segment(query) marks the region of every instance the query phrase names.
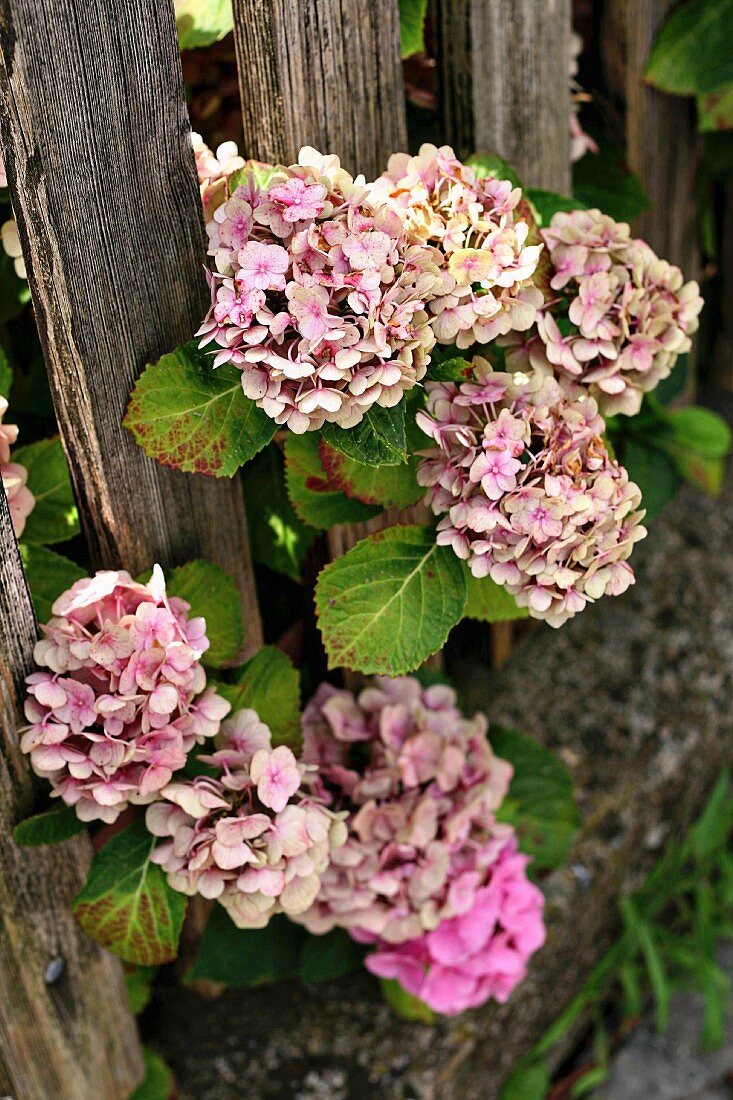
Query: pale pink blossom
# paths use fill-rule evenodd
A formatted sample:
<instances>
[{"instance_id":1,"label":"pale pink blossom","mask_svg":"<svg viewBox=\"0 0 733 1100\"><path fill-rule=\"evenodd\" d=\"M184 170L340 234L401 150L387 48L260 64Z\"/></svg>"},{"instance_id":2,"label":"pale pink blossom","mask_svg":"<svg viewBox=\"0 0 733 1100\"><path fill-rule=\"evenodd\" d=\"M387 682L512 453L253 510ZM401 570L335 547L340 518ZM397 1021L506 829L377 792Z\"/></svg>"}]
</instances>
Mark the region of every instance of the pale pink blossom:
<instances>
[{"instance_id":1,"label":"pale pink blossom","mask_svg":"<svg viewBox=\"0 0 733 1100\"><path fill-rule=\"evenodd\" d=\"M454 691L440 684L423 689L415 678L378 678L357 697L323 684L303 714L304 760L317 768L316 792L335 810L347 811L348 840L332 856L313 905L297 919L317 935L337 926L395 943L407 941L469 907L512 830L496 821L495 815L505 795L512 772L510 764L494 756L486 737L487 722L482 714L466 720L456 706Z\"/></svg>"},{"instance_id":2,"label":"pale pink blossom","mask_svg":"<svg viewBox=\"0 0 733 1100\"><path fill-rule=\"evenodd\" d=\"M458 913L419 937L397 945L377 939L374 950L365 960L366 968L379 977L397 980L407 992L420 999L436 1012L446 1015L455 1015L493 999L504 1004L518 984L526 977L528 960L545 942L542 892L526 878L527 857L517 853L515 838L509 838L485 876L485 883L466 893L471 904L459 907ZM356 936L369 943L372 937Z\"/></svg>"},{"instance_id":3,"label":"pale pink blossom","mask_svg":"<svg viewBox=\"0 0 733 1100\"><path fill-rule=\"evenodd\" d=\"M10 461L11 457L10 448L17 441L18 429L16 425L1 423L8 406L7 400L0 395L0 480L8 501L11 520L16 537L20 538L25 528L25 523L35 504L35 498L27 486L27 470L22 464Z\"/></svg>"},{"instance_id":4,"label":"pale pink blossom","mask_svg":"<svg viewBox=\"0 0 733 1100\"><path fill-rule=\"evenodd\" d=\"M640 491L621 466L609 456L603 437L605 427L594 400L578 389L574 395L567 394L547 370L511 374L494 372L488 362L477 357L473 362L474 380L461 383L427 383L428 409L417 414L417 425L433 440L434 446L423 453L417 480L427 488L426 502L438 516L437 543L448 546L467 563L476 577L490 576L534 616L557 627L600 596L621 594L635 579L627 561L635 543L645 535Z\"/></svg>"},{"instance_id":5,"label":"pale pink blossom","mask_svg":"<svg viewBox=\"0 0 733 1100\"><path fill-rule=\"evenodd\" d=\"M173 890L219 900L239 928L263 928L274 913L283 912L296 917L312 904L333 850L345 842L344 815L330 811L310 792L312 768L297 763L290 749L281 745L272 750L270 730L252 709L244 709L224 723L217 751L198 758L216 773L166 784L145 814L149 831L164 841L154 851L151 859L162 867Z\"/></svg>"},{"instance_id":6,"label":"pale pink blossom","mask_svg":"<svg viewBox=\"0 0 733 1100\"><path fill-rule=\"evenodd\" d=\"M125 571L103 571L77 582L53 603L53 618L42 627L43 638L35 646L34 657L41 671L29 675L25 714L29 724L22 734L21 749L29 754L34 771L52 782L52 795L75 807L80 819L113 822L129 803L146 803L182 768L192 747L215 735L230 705L209 686L200 658L209 646L203 618L188 618L189 604L178 598L166 596L163 572L156 566L149 584L136 583Z\"/></svg>"}]
</instances>

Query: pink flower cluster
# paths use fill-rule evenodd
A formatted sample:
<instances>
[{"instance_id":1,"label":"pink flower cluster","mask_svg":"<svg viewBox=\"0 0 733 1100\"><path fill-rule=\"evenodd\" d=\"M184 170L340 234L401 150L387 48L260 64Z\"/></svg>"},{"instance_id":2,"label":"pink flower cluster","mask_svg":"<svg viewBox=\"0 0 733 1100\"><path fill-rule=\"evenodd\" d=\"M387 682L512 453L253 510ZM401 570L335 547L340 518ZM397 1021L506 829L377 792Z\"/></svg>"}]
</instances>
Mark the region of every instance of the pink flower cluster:
<instances>
[{"instance_id":1,"label":"pink flower cluster","mask_svg":"<svg viewBox=\"0 0 733 1100\"><path fill-rule=\"evenodd\" d=\"M27 486L27 470L23 465L10 461L10 449L17 439L18 429L16 425L1 423L8 406L8 401L0 395L0 479L7 498L13 527L16 537L20 538L25 527L26 520L35 505L35 498Z\"/></svg>"},{"instance_id":2,"label":"pink flower cluster","mask_svg":"<svg viewBox=\"0 0 733 1100\"><path fill-rule=\"evenodd\" d=\"M373 186L373 193L404 221L410 238L417 246L436 246L441 253L441 283L429 307L433 315L432 326L438 342L465 348L477 342L484 344L511 330L527 331L534 322L537 308L542 304L542 292L531 284L543 244L528 244L530 225L520 214L521 189L491 175L480 176L472 167L461 164L450 147L424 144L416 157L402 153L391 156L387 171Z\"/></svg>"},{"instance_id":3,"label":"pink flower cluster","mask_svg":"<svg viewBox=\"0 0 733 1100\"><path fill-rule=\"evenodd\" d=\"M526 977L528 958L544 944L543 893L526 878L527 857L517 853L515 839L510 838L489 870L486 882L475 893L472 906L416 939L396 945L378 941L375 951L366 958L365 966L379 977L398 980L402 987L439 1013L453 1015L478 1006L491 998L503 1004L517 985Z\"/></svg>"},{"instance_id":4,"label":"pink flower cluster","mask_svg":"<svg viewBox=\"0 0 733 1100\"><path fill-rule=\"evenodd\" d=\"M512 772L510 764L494 756L486 737L487 722L482 714L467 721L456 707L454 691L440 684L423 690L415 677L391 679L379 677L356 698L351 693L322 684L303 714L304 760L318 767L319 793L335 810L348 810L348 840L332 856L313 906L299 918L309 930L319 935L338 925L358 934L395 944L412 940L452 917L468 912L512 830L496 822L495 813L504 798Z\"/></svg>"},{"instance_id":5,"label":"pink flower cluster","mask_svg":"<svg viewBox=\"0 0 733 1100\"><path fill-rule=\"evenodd\" d=\"M103 571L81 580L54 602L52 620L42 628L44 637L37 643L33 656L42 670L29 675L25 713L29 723L22 736L21 749L29 754L34 771L52 782L52 795L75 807L79 819L113 822L129 803L148 803L186 761L188 750L215 735L230 705L211 688L206 689L206 674L199 660L209 646L203 618L188 618L189 605L183 600L166 596L164 576L157 565L148 584L137 583L125 571Z\"/></svg>"},{"instance_id":6,"label":"pink flower cluster","mask_svg":"<svg viewBox=\"0 0 733 1100\"><path fill-rule=\"evenodd\" d=\"M485 359L475 358L473 382L428 384L428 411L417 413L418 426L435 441L419 466L418 481L429 489L425 499L435 514L443 516L438 526L438 544L451 546L459 557L467 560L475 577L489 576L504 586L531 615L558 626L599 596L620 594L635 580L627 561L636 541L644 537L639 490L622 467L609 456L603 439L604 425L593 399L584 394L570 399L554 379L538 371L531 375L495 373Z\"/></svg>"},{"instance_id":7,"label":"pink flower cluster","mask_svg":"<svg viewBox=\"0 0 733 1100\"><path fill-rule=\"evenodd\" d=\"M271 747L271 733L253 710L241 710L223 725L220 748L212 754L198 759L216 769L217 777L201 776L168 784L146 812L146 825L153 835L167 839L154 850L152 858L166 871L170 886L188 895L198 894L221 902L238 928L262 928L277 911L293 916L303 912L314 900L332 850L345 841L346 829L341 814L333 813L311 797L303 785L309 769L298 763L288 746Z\"/></svg>"},{"instance_id":8,"label":"pink flower cluster","mask_svg":"<svg viewBox=\"0 0 733 1100\"><path fill-rule=\"evenodd\" d=\"M230 179L234 173L244 169L246 162L238 153L237 145L231 141L223 143L218 146L215 153L207 146L199 134L191 133L205 222L209 220L217 208L230 196Z\"/></svg>"},{"instance_id":9,"label":"pink flower cluster","mask_svg":"<svg viewBox=\"0 0 733 1100\"><path fill-rule=\"evenodd\" d=\"M241 369L244 392L279 423L300 434L332 421L346 428L358 424L371 405L394 406L424 375L434 338L425 308L440 278L435 250L408 245L399 215L375 203L362 178L355 180L341 168L338 159L305 147L297 165L277 170L265 185L250 171L231 196L215 209L207 227L210 254L217 270L211 275L212 307L198 334L203 346L213 341L220 347L213 366L231 362Z\"/></svg>"},{"instance_id":10,"label":"pink flower cluster","mask_svg":"<svg viewBox=\"0 0 733 1100\"><path fill-rule=\"evenodd\" d=\"M516 366L528 355L534 364L549 367L560 379L588 387L604 415L622 414L633 415L639 411L643 396L669 374L679 354L688 350L703 302L696 282L683 283L682 271L657 257L645 242L631 238L628 225L616 222L596 209L556 213L543 233L553 269L550 288L569 301L567 328L557 324L553 302L548 303L529 338L529 347L521 348L522 341L512 340L521 358L508 358L507 365Z\"/></svg>"}]
</instances>

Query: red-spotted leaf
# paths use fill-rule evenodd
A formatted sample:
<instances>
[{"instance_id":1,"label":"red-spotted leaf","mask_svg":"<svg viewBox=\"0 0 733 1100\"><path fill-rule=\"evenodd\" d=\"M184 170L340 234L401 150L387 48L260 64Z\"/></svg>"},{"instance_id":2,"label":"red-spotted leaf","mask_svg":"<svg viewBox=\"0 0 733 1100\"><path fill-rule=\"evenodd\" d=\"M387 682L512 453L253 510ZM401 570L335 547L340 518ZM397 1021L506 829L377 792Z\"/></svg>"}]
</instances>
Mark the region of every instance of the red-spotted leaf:
<instances>
[{"instance_id":1,"label":"red-spotted leaf","mask_svg":"<svg viewBox=\"0 0 733 1100\"><path fill-rule=\"evenodd\" d=\"M424 495L425 489L417 484L416 472L419 460L414 457L404 464L375 467L362 464L329 446L322 438L319 445L319 455L330 484L343 492L349 497L371 505L380 505L384 508L390 507L403 508L415 503Z\"/></svg>"},{"instance_id":2,"label":"red-spotted leaf","mask_svg":"<svg viewBox=\"0 0 733 1100\"><path fill-rule=\"evenodd\" d=\"M243 394L241 383L241 372L229 364L213 369L211 358L192 341L147 366L134 387L124 422L146 454L163 464L190 473L201 473L216 476L231 476L269 442L276 429L276 423Z\"/></svg>"},{"instance_id":3,"label":"red-spotted leaf","mask_svg":"<svg viewBox=\"0 0 733 1100\"><path fill-rule=\"evenodd\" d=\"M175 958L187 901L186 897L170 888L162 870L151 862L151 855L157 840L147 832L143 821L138 821L112 837L94 857L85 886L72 903L73 912L85 933L102 946L127 962L145 966L165 963Z\"/></svg>"},{"instance_id":4,"label":"red-spotted leaf","mask_svg":"<svg viewBox=\"0 0 733 1100\"><path fill-rule=\"evenodd\" d=\"M362 522L378 514L381 509L349 498L345 493L331 484L323 468L319 455L319 440L314 432L299 436L291 433L285 442L286 478L289 497L296 513L303 522L318 529L326 529L336 524Z\"/></svg>"}]
</instances>

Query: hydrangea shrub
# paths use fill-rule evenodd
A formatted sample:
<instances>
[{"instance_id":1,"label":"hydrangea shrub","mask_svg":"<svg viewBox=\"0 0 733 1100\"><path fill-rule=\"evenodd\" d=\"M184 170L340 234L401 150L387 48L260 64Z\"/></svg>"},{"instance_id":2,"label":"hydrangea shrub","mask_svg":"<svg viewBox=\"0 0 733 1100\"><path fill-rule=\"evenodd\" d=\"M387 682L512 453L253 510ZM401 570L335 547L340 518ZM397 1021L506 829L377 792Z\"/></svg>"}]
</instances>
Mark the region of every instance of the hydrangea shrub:
<instances>
[{"instance_id":1,"label":"hydrangea shrub","mask_svg":"<svg viewBox=\"0 0 733 1100\"><path fill-rule=\"evenodd\" d=\"M531 842L511 790L514 765L492 750L485 716L466 717L446 683L425 686L413 673L465 615L490 622L530 616L556 628L603 596L620 596L633 582L632 549L645 534L645 493L628 465L637 420L683 476L704 468L707 488L718 478L730 437L711 413L666 408L660 395L698 324L700 288L605 213L534 191L553 210L544 218L508 168L492 157L464 165L448 146L423 145L416 156L396 152L375 181L347 173L337 158L306 147L289 167L245 161L231 141L212 151L194 134L194 151L207 236L211 301L195 340L148 367L136 387L125 422L152 457L181 470L227 477L268 447L248 471L246 493L260 561L298 581L301 558L319 530L396 511L396 524L369 535L322 569L315 583L315 612L332 668L383 674L357 692L322 683L301 713L299 675L284 653L270 646L240 665L245 630L231 578L202 561L139 581L120 569L82 578L70 561L35 588L54 593L28 682L22 748L51 789L57 808L24 823L18 839L40 843L73 835L79 820L92 823L102 843L107 824L121 830L101 845L74 911L89 934L131 963L149 965L174 958L188 898L213 907L209 926L234 952L284 954L289 975L304 940L302 974L343 972L322 959L366 952L365 967L446 1016L512 995L544 941L543 894L534 877L561 860L541 857L533 808ZM0 425L0 468L18 534L33 504L33 488L9 460L16 429ZM560 762L553 759L554 798L570 800L563 822L563 855L577 817ZM594 147L573 113L570 123L577 152ZM28 565L51 553L42 545L23 549ZM258 981L268 968L250 962L241 968ZM406 517L396 509L418 502L423 512ZM69 505L64 485L56 512Z\"/></svg>"}]
</instances>

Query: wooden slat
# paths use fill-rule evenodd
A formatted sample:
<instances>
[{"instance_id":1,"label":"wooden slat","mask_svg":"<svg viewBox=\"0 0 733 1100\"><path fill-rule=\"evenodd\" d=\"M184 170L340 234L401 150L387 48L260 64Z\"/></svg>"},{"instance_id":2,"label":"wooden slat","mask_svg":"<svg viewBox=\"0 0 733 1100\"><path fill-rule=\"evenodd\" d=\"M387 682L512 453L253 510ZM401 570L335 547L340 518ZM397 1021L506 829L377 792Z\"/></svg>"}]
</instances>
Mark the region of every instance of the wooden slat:
<instances>
[{"instance_id":1,"label":"wooden slat","mask_svg":"<svg viewBox=\"0 0 733 1100\"><path fill-rule=\"evenodd\" d=\"M249 653L262 643L248 547L245 515L239 483L179 474L148 460L121 423L131 388L142 367L191 337L206 308L203 233L171 0L147 0L118 6L101 0L1 0L0 131L14 210L16 214L57 415L85 532L95 564L126 567L134 573L158 561L165 565L203 555L230 571L238 582L246 614Z\"/></svg>"},{"instance_id":2,"label":"wooden slat","mask_svg":"<svg viewBox=\"0 0 733 1100\"><path fill-rule=\"evenodd\" d=\"M440 101L445 139L464 157L477 150L492 150L505 158L515 167L525 184L570 193L569 106L568 71L569 60L570 0L437 0L438 61L441 85Z\"/></svg>"},{"instance_id":3,"label":"wooden slat","mask_svg":"<svg viewBox=\"0 0 733 1100\"><path fill-rule=\"evenodd\" d=\"M84 936L72 918L70 902L83 885L92 849L86 834L54 848L22 849L12 842L12 827L33 809L34 786L28 760L19 750L23 676L33 667L32 654L36 634L35 621L4 493L0 491L0 914L0 1092L17 1100L124 1100L142 1077L142 1060L134 1021L128 1006L121 965Z\"/></svg>"},{"instance_id":4,"label":"wooden slat","mask_svg":"<svg viewBox=\"0 0 733 1100\"><path fill-rule=\"evenodd\" d=\"M646 83L643 76L658 29L674 5L673 0L624 0L619 9L625 20L625 82L627 153L630 168L638 175L650 201L651 207L636 219L634 228L660 255L681 267L687 278L694 278L699 272L699 257L695 187L697 175L697 136L695 130L693 101L657 91Z\"/></svg>"},{"instance_id":5,"label":"wooden slat","mask_svg":"<svg viewBox=\"0 0 733 1100\"><path fill-rule=\"evenodd\" d=\"M348 171L374 177L385 169L388 155L406 147L405 111L400 63L397 0L234 0L235 32L243 117L245 154L270 162L293 163L301 146L309 143L323 152L337 153Z\"/></svg>"},{"instance_id":6,"label":"wooden slat","mask_svg":"<svg viewBox=\"0 0 733 1100\"><path fill-rule=\"evenodd\" d=\"M408 148L399 46L398 5L392 0L234 0L235 30L245 141L245 154L272 162L293 163L300 147L309 143L325 153L337 153L347 170L374 178L385 169L389 154ZM331 558L340 556L366 535L392 522L425 522L427 513L411 509L391 513L364 524L334 527L327 535Z\"/></svg>"}]
</instances>

